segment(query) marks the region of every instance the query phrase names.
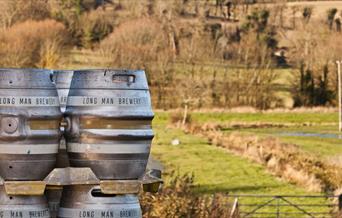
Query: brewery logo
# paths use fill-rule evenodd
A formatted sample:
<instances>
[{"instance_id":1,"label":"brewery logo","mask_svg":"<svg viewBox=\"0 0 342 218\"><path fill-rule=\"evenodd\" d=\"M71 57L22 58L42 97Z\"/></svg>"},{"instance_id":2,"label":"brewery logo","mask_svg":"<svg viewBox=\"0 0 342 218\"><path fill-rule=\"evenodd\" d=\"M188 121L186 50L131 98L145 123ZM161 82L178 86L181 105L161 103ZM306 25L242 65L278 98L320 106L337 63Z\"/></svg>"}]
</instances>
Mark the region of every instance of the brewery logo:
<instances>
[{"instance_id":1,"label":"brewery logo","mask_svg":"<svg viewBox=\"0 0 342 218\"><path fill-rule=\"evenodd\" d=\"M69 96L67 105L76 106L148 106L149 104L149 99L146 97L102 97L76 96Z\"/></svg>"},{"instance_id":2,"label":"brewery logo","mask_svg":"<svg viewBox=\"0 0 342 218\"><path fill-rule=\"evenodd\" d=\"M20 209L16 210L0 210L0 218L49 218L50 216L49 209L37 210L23 209Z\"/></svg>"},{"instance_id":3,"label":"brewery logo","mask_svg":"<svg viewBox=\"0 0 342 218\"><path fill-rule=\"evenodd\" d=\"M0 96L0 106L40 106L38 107L45 106L59 106L59 102L58 97L40 96L39 97L35 96Z\"/></svg>"}]
</instances>

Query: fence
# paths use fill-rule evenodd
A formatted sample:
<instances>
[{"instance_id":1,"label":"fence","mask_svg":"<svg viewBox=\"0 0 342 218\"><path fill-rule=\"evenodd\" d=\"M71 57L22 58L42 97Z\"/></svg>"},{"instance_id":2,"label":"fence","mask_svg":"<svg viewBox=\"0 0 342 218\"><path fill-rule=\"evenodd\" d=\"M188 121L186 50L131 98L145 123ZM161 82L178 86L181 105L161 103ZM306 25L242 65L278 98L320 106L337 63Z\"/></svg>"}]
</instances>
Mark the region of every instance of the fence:
<instances>
[{"instance_id":1,"label":"fence","mask_svg":"<svg viewBox=\"0 0 342 218\"><path fill-rule=\"evenodd\" d=\"M308 217L313 218L340 217L339 214L340 210L342 210L342 195L337 196L331 195L330 196L324 195L254 195L230 195L230 197L234 197L236 199L234 208L239 213L241 218L283 218Z\"/></svg>"}]
</instances>

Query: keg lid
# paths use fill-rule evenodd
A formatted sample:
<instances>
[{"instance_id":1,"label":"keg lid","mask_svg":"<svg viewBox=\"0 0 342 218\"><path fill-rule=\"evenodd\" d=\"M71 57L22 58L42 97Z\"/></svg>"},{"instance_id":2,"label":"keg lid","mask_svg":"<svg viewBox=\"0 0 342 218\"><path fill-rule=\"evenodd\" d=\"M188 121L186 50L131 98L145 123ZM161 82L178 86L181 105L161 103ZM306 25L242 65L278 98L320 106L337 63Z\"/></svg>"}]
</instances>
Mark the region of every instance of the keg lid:
<instances>
[{"instance_id":1,"label":"keg lid","mask_svg":"<svg viewBox=\"0 0 342 218\"><path fill-rule=\"evenodd\" d=\"M4 68L0 69L0 87L3 89L11 89L11 88L15 89L19 88L30 89L34 88L43 89L55 89L55 85L53 84L52 77L52 72L51 70L39 69L25 69L7 68Z\"/></svg>"},{"instance_id":2,"label":"keg lid","mask_svg":"<svg viewBox=\"0 0 342 218\"><path fill-rule=\"evenodd\" d=\"M74 73L70 88L71 89L129 89L148 90L148 86L146 76L144 70L126 70L122 69L118 70L114 69L92 69L90 70L78 70L74 71Z\"/></svg>"}]
</instances>

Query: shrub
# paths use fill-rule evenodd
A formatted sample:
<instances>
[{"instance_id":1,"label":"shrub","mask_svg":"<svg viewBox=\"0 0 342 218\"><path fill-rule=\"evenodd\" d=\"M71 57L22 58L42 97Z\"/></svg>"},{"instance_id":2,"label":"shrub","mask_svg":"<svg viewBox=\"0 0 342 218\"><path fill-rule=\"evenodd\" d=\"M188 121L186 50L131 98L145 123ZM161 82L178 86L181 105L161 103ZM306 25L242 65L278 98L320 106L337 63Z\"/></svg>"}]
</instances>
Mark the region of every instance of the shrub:
<instances>
[{"instance_id":1,"label":"shrub","mask_svg":"<svg viewBox=\"0 0 342 218\"><path fill-rule=\"evenodd\" d=\"M184 112L182 111L177 110L177 111L172 112L170 116L170 122L173 124L178 124L183 122L184 118ZM191 114L189 113L188 113L185 119L185 124L191 124L192 120Z\"/></svg>"},{"instance_id":2,"label":"shrub","mask_svg":"<svg viewBox=\"0 0 342 218\"><path fill-rule=\"evenodd\" d=\"M1 10L0 17L0 25L4 27L9 27L18 22L22 22L26 20L42 20L50 17L50 8L47 0L16 0L14 1L0 1L0 6Z\"/></svg>"},{"instance_id":3,"label":"shrub","mask_svg":"<svg viewBox=\"0 0 342 218\"><path fill-rule=\"evenodd\" d=\"M167 186L163 188L161 192L157 194L150 194L146 193L141 195L141 202L143 213L143 217L153 218L160 217L196 217L201 218L218 217L234 217L230 215L231 210L231 206L229 203L228 198L222 195L204 196L197 195L192 192L194 177L191 175L186 175L180 176L172 174L171 179Z\"/></svg>"},{"instance_id":4,"label":"shrub","mask_svg":"<svg viewBox=\"0 0 342 218\"><path fill-rule=\"evenodd\" d=\"M133 68L146 68L149 63L160 61L163 63L165 56L167 60L168 55L172 52L169 45L168 35L163 31L161 23L151 19L143 18L124 23L114 30L114 32L101 42L100 48L105 57L110 58L116 67Z\"/></svg>"},{"instance_id":5,"label":"shrub","mask_svg":"<svg viewBox=\"0 0 342 218\"><path fill-rule=\"evenodd\" d=\"M30 20L23 23L16 24L10 28L0 33L0 53L2 57L0 63L2 66L11 67L53 67L57 65L64 45L66 40L66 33L64 25L53 20L35 21Z\"/></svg>"},{"instance_id":6,"label":"shrub","mask_svg":"<svg viewBox=\"0 0 342 218\"><path fill-rule=\"evenodd\" d=\"M106 11L99 8L99 9L86 13L81 16L80 26L82 29L82 46L85 47L90 47L95 43L100 41L112 32L115 23L114 22L114 18L113 13L107 13L111 11Z\"/></svg>"},{"instance_id":7,"label":"shrub","mask_svg":"<svg viewBox=\"0 0 342 218\"><path fill-rule=\"evenodd\" d=\"M327 12L327 21L330 29L334 28L333 27L334 20L335 18L336 13L337 15L338 9L336 8L330 8Z\"/></svg>"},{"instance_id":8,"label":"shrub","mask_svg":"<svg viewBox=\"0 0 342 218\"><path fill-rule=\"evenodd\" d=\"M306 7L304 7L302 13L302 14L304 21L308 23L313 13L313 8L308 6Z\"/></svg>"}]
</instances>

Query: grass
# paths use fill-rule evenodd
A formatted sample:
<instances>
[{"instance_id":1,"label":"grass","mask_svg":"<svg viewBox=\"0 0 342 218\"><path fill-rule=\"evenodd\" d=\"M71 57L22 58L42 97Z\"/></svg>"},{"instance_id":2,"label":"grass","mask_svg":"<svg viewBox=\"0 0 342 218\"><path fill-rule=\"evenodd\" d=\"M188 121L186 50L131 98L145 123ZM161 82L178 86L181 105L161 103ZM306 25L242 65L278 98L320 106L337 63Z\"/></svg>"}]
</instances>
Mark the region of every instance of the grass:
<instances>
[{"instance_id":1,"label":"grass","mask_svg":"<svg viewBox=\"0 0 342 218\"><path fill-rule=\"evenodd\" d=\"M70 51L66 52L65 56L62 61L65 69L87 69L100 68L98 69L106 68L110 66L110 64L107 59L105 59L102 55L98 54L100 53L95 51L84 49L83 50L77 49L71 49Z\"/></svg>"},{"instance_id":2,"label":"grass","mask_svg":"<svg viewBox=\"0 0 342 218\"><path fill-rule=\"evenodd\" d=\"M195 188L200 192L211 193L219 191L233 192L233 193L246 190L250 193L279 193L282 189L286 194L289 190L294 191L293 186L288 186L267 173L262 167L226 152L225 150L211 146L206 140L196 136L186 134L180 130L172 128L167 128L169 113L158 112L154 121L154 128L156 132L152 153L170 168L177 170L181 173L185 173L190 172L195 174L198 187ZM317 122L333 121L336 114L332 113L323 114L283 113L272 114L262 113L243 114L235 113L226 113L222 114L208 113L204 116L203 113L196 113L193 116L196 121L200 118L202 122L207 121L211 121L219 119L223 121L259 121L278 122L286 120L288 122L307 122L309 118ZM282 139L287 142L298 144L308 151L315 152L322 155L331 155L340 152L342 155L342 146L338 147L339 139L325 139L317 138L278 136ZM321 128L327 133L336 132L331 126L324 126L324 128L315 126L315 127L296 128L246 129L239 131L251 134L258 134L262 136L276 135L278 133L284 131L320 132ZM182 142L179 146L172 146L171 141L176 138Z\"/></svg>"},{"instance_id":3,"label":"grass","mask_svg":"<svg viewBox=\"0 0 342 218\"><path fill-rule=\"evenodd\" d=\"M189 173L194 173L195 177L196 191L200 193L213 193L218 192L268 194L293 194L306 193L305 191L294 186L286 183L277 179L264 170L262 166L251 162L243 158L241 158L227 152L223 149L212 146L204 139L196 136L185 134L182 130L166 127L167 119L167 114L163 113L158 113L154 122L154 129L156 133L152 150L153 155L164 163L167 170L177 170L180 174ZM176 138L180 139L181 144L177 146L171 146L171 140Z\"/></svg>"},{"instance_id":4,"label":"grass","mask_svg":"<svg viewBox=\"0 0 342 218\"><path fill-rule=\"evenodd\" d=\"M334 123L338 121L338 114L333 112L329 113L315 113L311 112L305 113L285 113L287 112L282 113L274 112L276 113L266 112L268 113L263 112L251 113L229 113L225 112L219 113L204 113L196 112L192 114L192 118L198 122L202 123L211 122L259 122L282 123L294 123L298 124L305 123L316 123L320 124L325 123Z\"/></svg>"},{"instance_id":5,"label":"grass","mask_svg":"<svg viewBox=\"0 0 342 218\"><path fill-rule=\"evenodd\" d=\"M229 153L225 150L211 145L205 139L195 136L186 134L181 130L167 127L168 119L168 113L157 113L154 122L154 129L156 134L152 148L152 153L155 158L161 161L164 165L166 172L175 171L181 174L194 174L195 178L195 184L194 191L199 194L229 193L230 194L251 194L296 195L309 195L318 193L310 193L301 188L295 186L279 179L273 176L269 173L260 165L238 156ZM252 203L263 202L270 199L251 198L245 200L244 203ZM324 203L326 200L318 199L308 199L305 203ZM176 138L180 140L180 145L175 146L171 145L171 140ZM288 208L283 210L293 211L293 208ZM301 201L297 199L292 201L297 203ZM267 212L271 209L265 209Z\"/></svg>"},{"instance_id":6,"label":"grass","mask_svg":"<svg viewBox=\"0 0 342 218\"><path fill-rule=\"evenodd\" d=\"M296 133L334 133L338 131L332 130L329 132L326 130L319 131L319 128L282 128L280 129L275 129L243 130L243 132L255 134L265 137L267 136L271 136L279 138L282 142L294 144L299 145L301 149L310 153L318 156L323 158L338 155L342 155L342 148L341 144L342 140L337 138L326 138L311 136L288 136L287 134ZM284 132L286 135L283 135Z\"/></svg>"},{"instance_id":7,"label":"grass","mask_svg":"<svg viewBox=\"0 0 342 218\"><path fill-rule=\"evenodd\" d=\"M323 113L293 113L288 113L193 113L192 118L196 121L201 123L210 122L222 123L225 122L252 122L283 123L297 124L314 123L314 126L299 126L276 128L258 128L242 129L238 130L234 129L229 129L225 130L228 134L234 131L238 131L242 133L258 135L262 137L266 137L270 136L279 138L281 142L296 144L303 150L315 155L325 158L342 155L341 139L335 138L327 138L316 136L303 136L291 135L291 133L305 133L328 134L332 134L339 135L337 123L338 119L338 114L333 112Z\"/></svg>"}]
</instances>

